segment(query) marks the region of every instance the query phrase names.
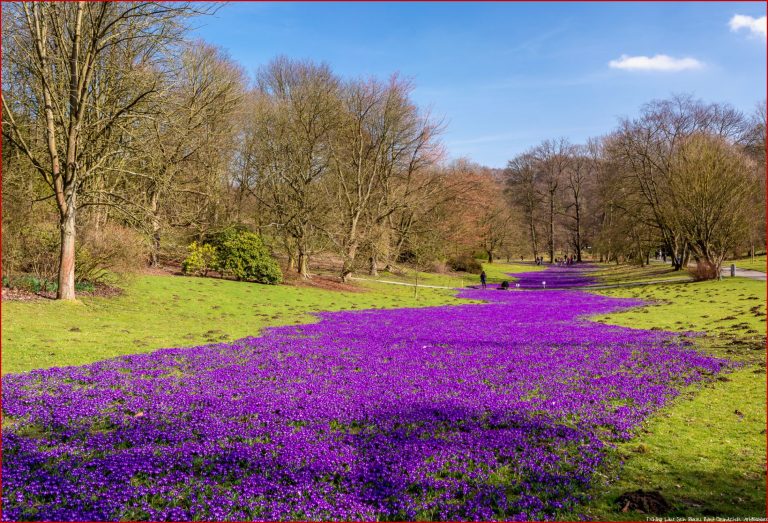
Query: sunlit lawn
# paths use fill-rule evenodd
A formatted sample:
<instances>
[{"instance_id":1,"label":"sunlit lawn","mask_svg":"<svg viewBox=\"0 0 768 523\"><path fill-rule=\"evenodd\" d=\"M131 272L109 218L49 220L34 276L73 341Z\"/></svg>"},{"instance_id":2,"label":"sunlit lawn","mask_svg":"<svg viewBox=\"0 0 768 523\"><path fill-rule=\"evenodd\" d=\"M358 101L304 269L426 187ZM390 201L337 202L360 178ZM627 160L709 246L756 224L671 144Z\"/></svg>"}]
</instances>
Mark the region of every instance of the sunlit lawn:
<instances>
[{"instance_id":1,"label":"sunlit lawn","mask_svg":"<svg viewBox=\"0 0 768 523\"><path fill-rule=\"evenodd\" d=\"M54 366L78 365L120 355L153 351L165 347L191 346L257 335L263 327L315 321L312 312L352 309L405 307L422 307L450 303L461 303L451 290L424 288L415 296L410 287L362 282L358 292L344 292L286 285L272 286L209 278L145 275L135 278L127 284L124 295L115 298L83 297L78 304L43 299L27 302L4 302L2 318L2 372L7 373Z\"/></svg>"},{"instance_id":2,"label":"sunlit lawn","mask_svg":"<svg viewBox=\"0 0 768 523\"><path fill-rule=\"evenodd\" d=\"M600 317L600 321L637 328L703 332L708 334L697 343L701 350L745 363L743 368L708 384L693 386L672 404L646 422L637 438L618 446L614 459L625 461L619 481L598 487L589 513L596 518L606 520L641 520L648 516L634 511L622 512L616 501L621 493L638 490L658 490L673 507L668 516L707 518L713 516L740 518L765 516L766 403L765 340L766 283L741 278L727 279L721 281L658 285L605 290L601 294L653 300L654 305Z\"/></svg>"}]
</instances>

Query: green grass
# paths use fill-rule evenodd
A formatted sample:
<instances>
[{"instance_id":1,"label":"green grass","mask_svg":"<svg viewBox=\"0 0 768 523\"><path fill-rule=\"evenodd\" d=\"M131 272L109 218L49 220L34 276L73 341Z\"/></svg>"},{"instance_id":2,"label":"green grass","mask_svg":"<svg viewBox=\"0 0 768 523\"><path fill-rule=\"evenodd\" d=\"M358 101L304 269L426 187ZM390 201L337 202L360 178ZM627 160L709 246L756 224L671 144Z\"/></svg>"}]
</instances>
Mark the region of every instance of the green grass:
<instances>
[{"instance_id":1,"label":"green grass","mask_svg":"<svg viewBox=\"0 0 768 523\"><path fill-rule=\"evenodd\" d=\"M433 285L453 287L457 288L481 284L479 275L464 273L453 273L439 274L420 271L407 270L400 273L393 273L380 271L379 276L375 277L364 275L359 277L374 280L386 280L414 284L417 276L419 285ZM499 283L504 280L514 281L507 273L543 271L544 267L511 263L501 263L497 262L490 264L486 262L482 264L487 276L487 283Z\"/></svg>"},{"instance_id":2,"label":"green grass","mask_svg":"<svg viewBox=\"0 0 768 523\"><path fill-rule=\"evenodd\" d=\"M135 278L127 284L124 295L116 298L84 297L77 303L43 300L3 303L2 328L2 373L12 373L56 366L79 365L120 355L147 352L166 347L178 347L233 340L241 337L258 335L260 329L269 326L314 322L313 312L378 308L420 307L467 302L454 297L455 290L420 288L416 297L412 287L366 282L359 283L359 292L332 291L303 286L269 286L209 278L146 275ZM479 284L479 275L447 275L420 273L419 280L422 284L456 287ZM485 264L490 282L507 278L503 273L527 270L526 266L503 264ZM398 279L408 282L414 279L414 273ZM381 279L397 279L388 274Z\"/></svg>"},{"instance_id":3,"label":"green grass","mask_svg":"<svg viewBox=\"0 0 768 523\"><path fill-rule=\"evenodd\" d=\"M764 253L763 255L755 256L754 259L750 258L745 258L725 261L723 265L725 267L730 267L731 263L735 264L737 268L744 269L754 270L762 272L766 272L766 256Z\"/></svg>"},{"instance_id":4,"label":"green grass","mask_svg":"<svg viewBox=\"0 0 768 523\"><path fill-rule=\"evenodd\" d=\"M754 337L765 336L766 325L765 316L766 282L739 278L726 278L721 281L674 283L601 290L600 295L639 298L651 301L651 305L595 319L630 327L647 329L658 328L666 330L686 331L690 330L706 332L711 334Z\"/></svg>"},{"instance_id":5,"label":"green grass","mask_svg":"<svg viewBox=\"0 0 768 523\"><path fill-rule=\"evenodd\" d=\"M312 312L377 308L419 307L466 302L453 297L454 290L420 288L416 298L411 287L363 282L359 292L345 292L287 285L271 286L208 278L145 275L137 277L127 285L124 295L114 298L83 297L80 302L71 303L48 300L3 303L2 326L2 372L12 373L54 366L78 365L125 354L148 352L165 347L191 346L257 335L263 327L316 321Z\"/></svg>"},{"instance_id":6,"label":"green grass","mask_svg":"<svg viewBox=\"0 0 768 523\"><path fill-rule=\"evenodd\" d=\"M592 274L599 278L599 282L607 284L618 284L670 280L691 279L690 275L684 271L674 271L669 265L655 264L643 267L632 265L596 264L600 268Z\"/></svg>"},{"instance_id":7,"label":"green grass","mask_svg":"<svg viewBox=\"0 0 768 523\"><path fill-rule=\"evenodd\" d=\"M673 283L602 290L599 294L647 299L650 305L593 319L636 328L707 332L698 342L701 350L743 362L745 366L719 381L693 386L641 426L637 437L612 451L612 459L625 461L624 468L608 467L605 474L620 474L620 479L597 487L586 515L605 520L642 520L648 515L619 509L615 501L621 493L639 489L660 491L673 507L670 517L757 517L765 514L765 459L766 385L764 341L766 283L739 278L717 282ZM2 319L2 372L19 372L42 367L82 364L124 354L147 352L164 347L188 346L255 335L264 327L315 321L312 311L427 306L464 302L453 297L453 290L420 288L416 299L412 287L361 282L361 292L343 292L292 286L267 286L213 279L142 275L131 282L119 298L84 298L76 304L44 300L4 303ZM601 275L609 283L678 278L680 274L655 265L647 268L602 266ZM419 283L452 286L478 284L479 276L419 274ZM506 273L537 269L541 267L494 263L483 265L491 283L507 279ZM412 273L399 277L405 282L415 278ZM381 279L395 279L399 276L382 274Z\"/></svg>"},{"instance_id":8,"label":"green grass","mask_svg":"<svg viewBox=\"0 0 768 523\"><path fill-rule=\"evenodd\" d=\"M483 263L483 268L486 272L488 280L488 283L498 283L504 280L512 281L516 279L508 276L508 273L531 272L543 271L547 268L543 266L500 263L487 264L489 263ZM478 275L476 283L479 283L479 277Z\"/></svg>"},{"instance_id":9,"label":"green grass","mask_svg":"<svg viewBox=\"0 0 768 523\"><path fill-rule=\"evenodd\" d=\"M689 387L667 407L644 423L635 439L619 445L611 457L626 463L619 471L620 480L608 482L595 489L595 499L586 512L590 517L602 520L644 520L648 515L633 511L623 512L616 499L623 493L640 489L659 491L672 507L667 517L705 518L714 516L735 518L764 517L766 493L765 471L766 443L765 304L766 282L736 278L719 281L672 284L605 290L599 294L655 300L653 305L595 318L599 321L636 328L659 328L676 331L698 331L708 334L696 342L700 350L741 362L743 367L712 382Z\"/></svg>"}]
</instances>

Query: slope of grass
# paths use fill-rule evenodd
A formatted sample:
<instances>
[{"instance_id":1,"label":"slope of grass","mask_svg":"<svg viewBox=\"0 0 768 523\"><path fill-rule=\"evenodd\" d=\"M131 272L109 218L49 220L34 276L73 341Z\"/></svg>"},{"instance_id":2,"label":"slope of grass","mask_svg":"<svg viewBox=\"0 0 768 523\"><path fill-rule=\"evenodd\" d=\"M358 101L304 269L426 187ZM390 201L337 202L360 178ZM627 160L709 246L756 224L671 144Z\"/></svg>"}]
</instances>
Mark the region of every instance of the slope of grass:
<instances>
[{"instance_id":1,"label":"slope of grass","mask_svg":"<svg viewBox=\"0 0 768 523\"><path fill-rule=\"evenodd\" d=\"M610 284L617 284L672 280L691 280L690 275L684 271L674 271L670 265L653 263L652 265L642 267L634 265L594 264L599 268L592 274L597 277L601 283Z\"/></svg>"},{"instance_id":2,"label":"slope of grass","mask_svg":"<svg viewBox=\"0 0 768 523\"><path fill-rule=\"evenodd\" d=\"M661 285L605 290L600 294L653 300L653 305L599 317L598 321L638 328L659 328L676 331L695 331L707 334L695 342L700 350L740 362L743 367L711 382L690 387L667 407L647 421L634 439L618 446L613 456L616 461L624 461L618 481L606 483L597 488L587 515L600 520L644 520L649 515L631 510L623 512L617 501L622 493L640 490L660 492L672 507L666 517L706 518L714 516L741 519L765 516L766 483L765 478L766 458L765 282L736 278L720 281Z\"/></svg>"},{"instance_id":3,"label":"slope of grass","mask_svg":"<svg viewBox=\"0 0 768 523\"><path fill-rule=\"evenodd\" d=\"M638 298L650 301L649 305L596 319L635 328L673 330L680 331L699 331L712 334L754 337L766 336L766 283L744 278L726 278L721 281L682 283L670 283L627 288L607 289L597 292L609 296Z\"/></svg>"},{"instance_id":4,"label":"slope of grass","mask_svg":"<svg viewBox=\"0 0 768 523\"><path fill-rule=\"evenodd\" d=\"M754 270L762 272L766 272L766 254L753 257L725 261L723 265L725 267L730 267L730 264L735 264L737 268L743 269Z\"/></svg>"},{"instance_id":5,"label":"slope of grass","mask_svg":"<svg viewBox=\"0 0 768 523\"><path fill-rule=\"evenodd\" d=\"M545 270L547 266L538 266L534 264L526 265L521 264L495 263L491 264L483 263L483 268L486 272L489 283L498 283L504 280L513 281L516 279L509 276L509 273L536 272ZM477 283L479 283L479 275L477 278Z\"/></svg>"},{"instance_id":6,"label":"slope of grass","mask_svg":"<svg viewBox=\"0 0 768 523\"><path fill-rule=\"evenodd\" d=\"M348 309L419 307L464 302L455 298L453 290L433 289L419 289L417 298L410 287L364 282L360 286L360 292L345 292L293 286L271 286L207 278L147 275L136 278L128 284L124 295L114 298L83 297L79 304L46 300L2 303L2 372L7 373L54 366L79 365L119 355L152 351L164 347L191 346L255 335L264 327L315 321L312 312Z\"/></svg>"},{"instance_id":7,"label":"slope of grass","mask_svg":"<svg viewBox=\"0 0 768 523\"><path fill-rule=\"evenodd\" d=\"M673 505L668 517L760 517L765 509L765 333L765 282L731 278L719 282L675 283L605 290L600 294L646 299L650 305L594 319L635 328L705 332L707 336L696 339L700 349L744 363L742 368L716 381L691 387L641 427L636 438L612 451L613 460L626 462L623 467L606 470L607 475L619 473L619 479L596 488L594 502L585 509L588 516L604 520L644 520L649 515L631 511L623 512L616 502L621 493L637 490L658 490ZM344 292L292 286L266 286L222 280L168 276L143 276L136 278L119 298L86 298L75 304L47 301L3 303L2 328L2 372L17 372L43 367L82 364L114 356L149 351L168 346L190 346L258 334L263 327L315 321L312 312L328 310L426 306L459 303L452 290L420 288L416 299L412 287L361 282L361 292ZM602 267L605 277L628 282L678 277L680 273L659 273L656 265L646 269ZM484 266L491 282L509 279L507 273L544 268L496 263ZM419 283L452 286L480 283L478 278L422 274Z\"/></svg>"},{"instance_id":8,"label":"slope of grass","mask_svg":"<svg viewBox=\"0 0 768 523\"><path fill-rule=\"evenodd\" d=\"M362 278L374 280L384 280L415 284L418 276L418 285L433 285L459 288L469 286L480 285L480 275L464 273L450 273L442 274L408 270L400 273L393 273L381 271L377 277L363 275ZM487 276L488 283L499 283L504 280L510 281L515 280L508 273L531 272L542 270L546 267L533 265L497 262L490 264L486 262L482 264Z\"/></svg>"}]
</instances>

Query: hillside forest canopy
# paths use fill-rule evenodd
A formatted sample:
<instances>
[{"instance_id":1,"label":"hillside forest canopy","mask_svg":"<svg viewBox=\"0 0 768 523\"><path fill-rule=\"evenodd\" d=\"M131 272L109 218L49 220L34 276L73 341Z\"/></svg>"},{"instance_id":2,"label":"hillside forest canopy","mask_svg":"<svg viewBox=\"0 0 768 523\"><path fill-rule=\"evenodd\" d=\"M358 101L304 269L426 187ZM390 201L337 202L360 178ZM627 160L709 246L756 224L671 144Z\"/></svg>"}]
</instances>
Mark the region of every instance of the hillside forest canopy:
<instances>
[{"instance_id":1,"label":"hillside forest canopy","mask_svg":"<svg viewBox=\"0 0 768 523\"><path fill-rule=\"evenodd\" d=\"M63 300L75 299L78 286L97 284L143 267L180 264L192 255L201 273L217 269L204 247L238 230L290 272L309 279L318 260L330 261L342 281L362 271L372 275L404 263L438 270L465 257L554 260L559 257L645 264L658 254L670 259L676 270L693 270L699 279L717 278L725 258L765 250L765 100L747 115L726 103L708 103L683 93L648 102L603 135L579 144L555 136L521 154L511 155L506 168L490 168L465 159L448 161L441 139L445 121L413 102L413 83L395 72L390 77L341 78L326 64L278 56L251 74L219 47L190 38L190 21L211 9L194 3L3 3L2 122L2 268L6 286L21 278L35 277ZM258 258L271 283L281 280L269 262Z\"/></svg>"}]
</instances>

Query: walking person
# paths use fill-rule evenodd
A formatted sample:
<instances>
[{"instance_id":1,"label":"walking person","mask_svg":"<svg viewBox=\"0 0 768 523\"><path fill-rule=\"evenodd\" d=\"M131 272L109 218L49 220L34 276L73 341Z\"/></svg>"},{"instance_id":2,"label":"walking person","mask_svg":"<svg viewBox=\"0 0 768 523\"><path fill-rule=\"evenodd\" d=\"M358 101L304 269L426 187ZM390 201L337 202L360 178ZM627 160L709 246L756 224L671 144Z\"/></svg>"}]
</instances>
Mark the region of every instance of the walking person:
<instances>
[{"instance_id":1,"label":"walking person","mask_svg":"<svg viewBox=\"0 0 768 523\"><path fill-rule=\"evenodd\" d=\"M484 270L483 270L480 275L480 279L482 288L485 289L486 289L487 281L487 276Z\"/></svg>"}]
</instances>

